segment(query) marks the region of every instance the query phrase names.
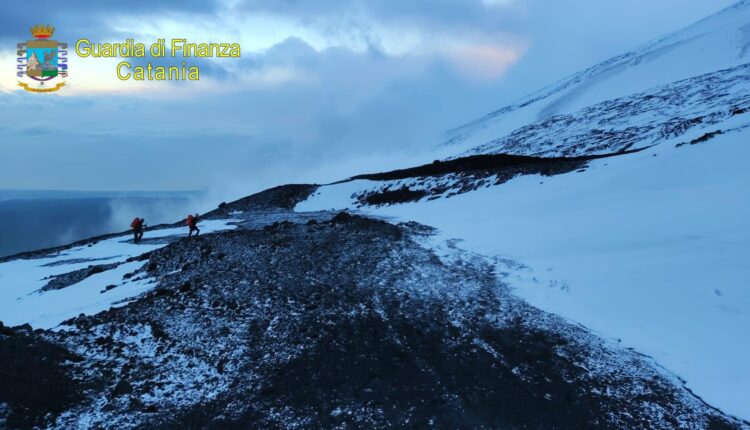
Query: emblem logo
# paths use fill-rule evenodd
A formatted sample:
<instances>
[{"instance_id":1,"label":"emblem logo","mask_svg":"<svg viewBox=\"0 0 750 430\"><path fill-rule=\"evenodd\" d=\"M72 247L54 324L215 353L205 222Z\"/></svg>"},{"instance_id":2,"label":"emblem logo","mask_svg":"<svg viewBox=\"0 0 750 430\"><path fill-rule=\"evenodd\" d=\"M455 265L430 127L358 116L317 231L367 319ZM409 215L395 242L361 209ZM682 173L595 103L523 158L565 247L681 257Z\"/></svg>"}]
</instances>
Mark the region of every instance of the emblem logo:
<instances>
[{"instance_id":1,"label":"emblem logo","mask_svg":"<svg viewBox=\"0 0 750 430\"><path fill-rule=\"evenodd\" d=\"M53 92L62 88L68 75L68 47L66 43L59 42L51 39L55 29L51 26L36 25L30 29L34 39L17 44L17 69L18 85L28 92Z\"/></svg>"}]
</instances>

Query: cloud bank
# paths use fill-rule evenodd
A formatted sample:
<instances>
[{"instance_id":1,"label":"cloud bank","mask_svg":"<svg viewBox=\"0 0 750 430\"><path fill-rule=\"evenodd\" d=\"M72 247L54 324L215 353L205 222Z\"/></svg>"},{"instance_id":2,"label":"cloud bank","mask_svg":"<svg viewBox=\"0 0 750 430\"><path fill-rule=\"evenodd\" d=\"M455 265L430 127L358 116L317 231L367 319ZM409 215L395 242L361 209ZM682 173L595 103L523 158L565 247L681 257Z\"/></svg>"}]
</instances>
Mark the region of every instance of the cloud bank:
<instances>
[{"instance_id":1,"label":"cloud bank","mask_svg":"<svg viewBox=\"0 0 750 430\"><path fill-rule=\"evenodd\" d=\"M83 36L94 42L118 42L130 37L148 44L158 38L182 37L197 42L239 42L242 46L242 59L190 59L201 68L201 81L168 83L119 81L114 73L118 59L71 59L70 88L52 97L17 92L13 74L0 77L0 188L184 190L209 189L217 199L236 197L281 182L330 181L364 171L398 167L430 155L425 153L440 141L442 132L501 106L533 89L696 20L732 2L724 1L689 5L677 0L654 3L637 0L622 5L591 0L466 0L429 0L396 1L330 0L310 1L274 0L107 2L78 0L64 3L44 1L6 5L0 17L0 68L14 70L16 42L28 38L28 27L38 23L56 26L55 38L72 43Z\"/></svg>"}]
</instances>

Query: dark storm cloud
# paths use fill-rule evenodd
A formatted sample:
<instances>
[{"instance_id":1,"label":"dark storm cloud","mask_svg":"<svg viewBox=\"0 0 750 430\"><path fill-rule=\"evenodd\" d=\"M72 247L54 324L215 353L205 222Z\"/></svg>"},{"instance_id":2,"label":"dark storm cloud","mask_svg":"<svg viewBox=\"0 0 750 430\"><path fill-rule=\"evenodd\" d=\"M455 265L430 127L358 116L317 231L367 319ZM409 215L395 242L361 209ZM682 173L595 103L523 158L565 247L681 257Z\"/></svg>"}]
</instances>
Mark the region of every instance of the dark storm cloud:
<instances>
[{"instance_id":1,"label":"dark storm cloud","mask_svg":"<svg viewBox=\"0 0 750 430\"><path fill-rule=\"evenodd\" d=\"M0 13L0 40L23 40L31 37L29 30L33 25L52 25L57 28L55 36L63 40L72 40L85 36L105 37L117 34L110 26L113 19L122 14L141 14L146 15L172 13L199 14L212 15L222 6L218 1L184 0L118 1L82 0L61 1L57 0L35 0L31 1L5 2Z\"/></svg>"}]
</instances>

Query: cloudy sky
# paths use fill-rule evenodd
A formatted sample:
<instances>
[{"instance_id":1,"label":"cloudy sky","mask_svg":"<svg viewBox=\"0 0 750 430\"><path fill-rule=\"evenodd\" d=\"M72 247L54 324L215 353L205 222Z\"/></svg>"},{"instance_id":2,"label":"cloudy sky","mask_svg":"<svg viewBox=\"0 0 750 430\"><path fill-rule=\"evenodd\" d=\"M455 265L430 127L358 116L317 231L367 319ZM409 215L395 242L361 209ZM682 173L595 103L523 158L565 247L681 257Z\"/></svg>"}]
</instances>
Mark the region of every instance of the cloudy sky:
<instances>
[{"instance_id":1,"label":"cloudy sky","mask_svg":"<svg viewBox=\"0 0 750 430\"><path fill-rule=\"evenodd\" d=\"M731 4L733 0L377 0L314 0L120 1L70 0L65 2L40 0L32 2L4 2L0 9L0 125L0 189L155 190L209 190L231 197L283 182L331 181L356 173L400 166L438 144L444 131L467 122L544 85L686 25ZM130 37L148 44L158 38L184 38L197 42L238 42L242 48L242 58L190 61L201 66L200 82L154 83L116 80L115 67L119 59L84 59L71 55L69 87L54 95L29 94L17 89L15 74L15 43L31 38L28 29L36 23L56 26L55 39L71 44L84 37L94 42L121 42Z\"/></svg>"}]
</instances>

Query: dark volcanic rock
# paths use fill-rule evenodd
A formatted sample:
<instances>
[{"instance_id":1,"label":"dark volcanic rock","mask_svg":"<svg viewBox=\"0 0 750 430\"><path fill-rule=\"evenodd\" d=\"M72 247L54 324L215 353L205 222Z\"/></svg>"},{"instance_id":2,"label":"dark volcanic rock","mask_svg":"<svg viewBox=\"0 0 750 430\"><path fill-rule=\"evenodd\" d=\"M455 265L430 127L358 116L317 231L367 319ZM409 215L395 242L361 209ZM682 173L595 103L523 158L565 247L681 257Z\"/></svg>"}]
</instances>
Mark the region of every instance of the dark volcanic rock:
<instances>
[{"instance_id":1,"label":"dark volcanic rock","mask_svg":"<svg viewBox=\"0 0 750 430\"><path fill-rule=\"evenodd\" d=\"M4 325L1 321L0 323L0 335L9 336L13 336L15 333L15 331L11 328L4 326Z\"/></svg>"},{"instance_id":2,"label":"dark volcanic rock","mask_svg":"<svg viewBox=\"0 0 750 430\"><path fill-rule=\"evenodd\" d=\"M549 176L571 172L585 167L590 160L639 151L637 150L605 155L574 157L554 157L550 158L521 156L515 156L504 154L478 155L454 159L411 168L375 174L357 176L351 179L365 179L385 182L355 196L359 206L369 205L373 206L397 204L421 200L423 198L447 197L472 191L486 186L502 184L517 176L537 174Z\"/></svg>"},{"instance_id":3,"label":"dark volcanic rock","mask_svg":"<svg viewBox=\"0 0 750 430\"><path fill-rule=\"evenodd\" d=\"M640 151L640 149L632 151L624 150L610 154L570 157L543 157L506 154L486 154L465 156L441 161L436 159L433 163L405 169L401 169L382 173L357 175L349 179L353 180L362 179L386 181L422 177L434 177L448 174L490 171L502 171L517 168L534 170L544 170L546 166L552 166L564 164L581 164L596 159L626 154Z\"/></svg>"},{"instance_id":4,"label":"dark volcanic rock","mask_svg":"<svg viewBox=\"0 0 750 430\"><path fill-rule=\"evenodd\" d=\"M331 221L334 223L345 223L350 222L354 219L352 215L344 211L342 211L337 214Z\"/></svg>"},{"instance_id":5,"label":"dark volcanic rock","mask_svg":"<svg viewBox=\"0 0 750 430\"><path fill-rule=\"evenodd\" d=\"M289 210L293 209L296 204L304 200L318 188L318 185L302 184L292 184L275 187L229 203L223 203L216 209L203 215L203 218L218 218L225 217L233 211L240 211L278 209L284 209Z\"/></svg>"},{"instance_id":6,"label":"dark volcanic rock","mask_svg":"<svg viewBox=\"0 0 750 430\"><path fill-rule=\"evenodd\" d=\"M132 393L133 389L132 385L128 381L124 380L120 380L113 389L111 393L112 397L116 397L121 396Z\"/></svg>"},{"instance_id":7,"label":"dark volcanic rock","mask_svg":"<svg viewBox=\"0 0 750 430\"><path fill-rule=\"evenodd\" d=\"M404 203L415 201L417 201L428 195L428 192L424 190L411 190L407 185L403 185L399 188L392 190L387 188L378 192L368 193L361 196L359 200L365 204L374 206L387 204Z\"/></svg>"},{"instance_id":8,"label":"dark volcanic rock","mask_svg":"<svg viewBox=\"0 0 750 430\"><path fill-rule=\"evenodd\" d=\"M613 347L583 329L531 307L508 293L485 261L459 254L443 261L411 239L413 234L429 234L429 230L409 223L401 226L341 213L338 221L311 224L279 223L272 229L238 230L180 240L151 253L143 270L160 279L159 285L133 303L92 316L72 319L69 332L32 334L40 344L24 354L42 357L38 348L54 350L57 358L72 350L80 358L69 360L75 383L58 364L32 364L46 370L36 375L54 381L43 389L62 389L52 405L35 406L40 383L28 397L13 399L12 410L34 410L34 414L22 414L25 423L57 419L54 428L72 428L82 421L95 428L560 428L707 428L724 423L732 428L742 425L705 406L673 379L634 353ZM15 375L27 375L22 364L4 364ZM5 392L29 381L8 380ZM86 401L79 400L84 385Z\"/></svg>"},{"instance_id":9,"label":"dark volcanic rock","mask_svg":"<svg viewBox=\"0 0 750 430\"><path fill-rule=\"evenodd\" d=\"M0 334L0 428L19 429L28 429L47 424L58 414L83 399L84 386L71 375L65 363L77 362L81 360L62 346L51 343L37 335L16 329L11 337L6 334L9 329L5 328L4 333Z\"/></svg>"},{"instance_id":10,"label":"dark volcanic rock","mask_svg":"<svg viewBox=\"0 0 750 430\"><path fill-rule=\"evenodd\" d=\"M75 284L93 275L107 271L117 267L120 263L113 263L115 264L93 265L86 268L52 277L48 282L41 290L45 291L62 289Z\"/></svg>"},{"instance_id":11,"label":"dark volcanic rock","mask_svg":"<svg viewBox=\"0 0 750 430\"><path fill-rule=\"evenodd\" d=\"M532 307L511 294L486 261L453 248L440 258L417 242L435 230L412 222L396 225L344 212L297 214L285 210L315 190L314 186L281 187L224 205L223 209L240 219L237 229L190 238L175 237L164 247L130 260L145 263L125 278L156 279L155 287L135 300L92 316L81 315L65 322L65 331L34 330L28 325L9 328L0 325L0 428L211 428L222 429L331 428L462 428L493 429L748 428L747 424L726 416L697 399L681 382L636 353L619 347L561 319ZM60 286L108 269L104 266L93 266L52 280ZM258 208L238 215L234 210Z\"/></svg>"}]
</instances>

